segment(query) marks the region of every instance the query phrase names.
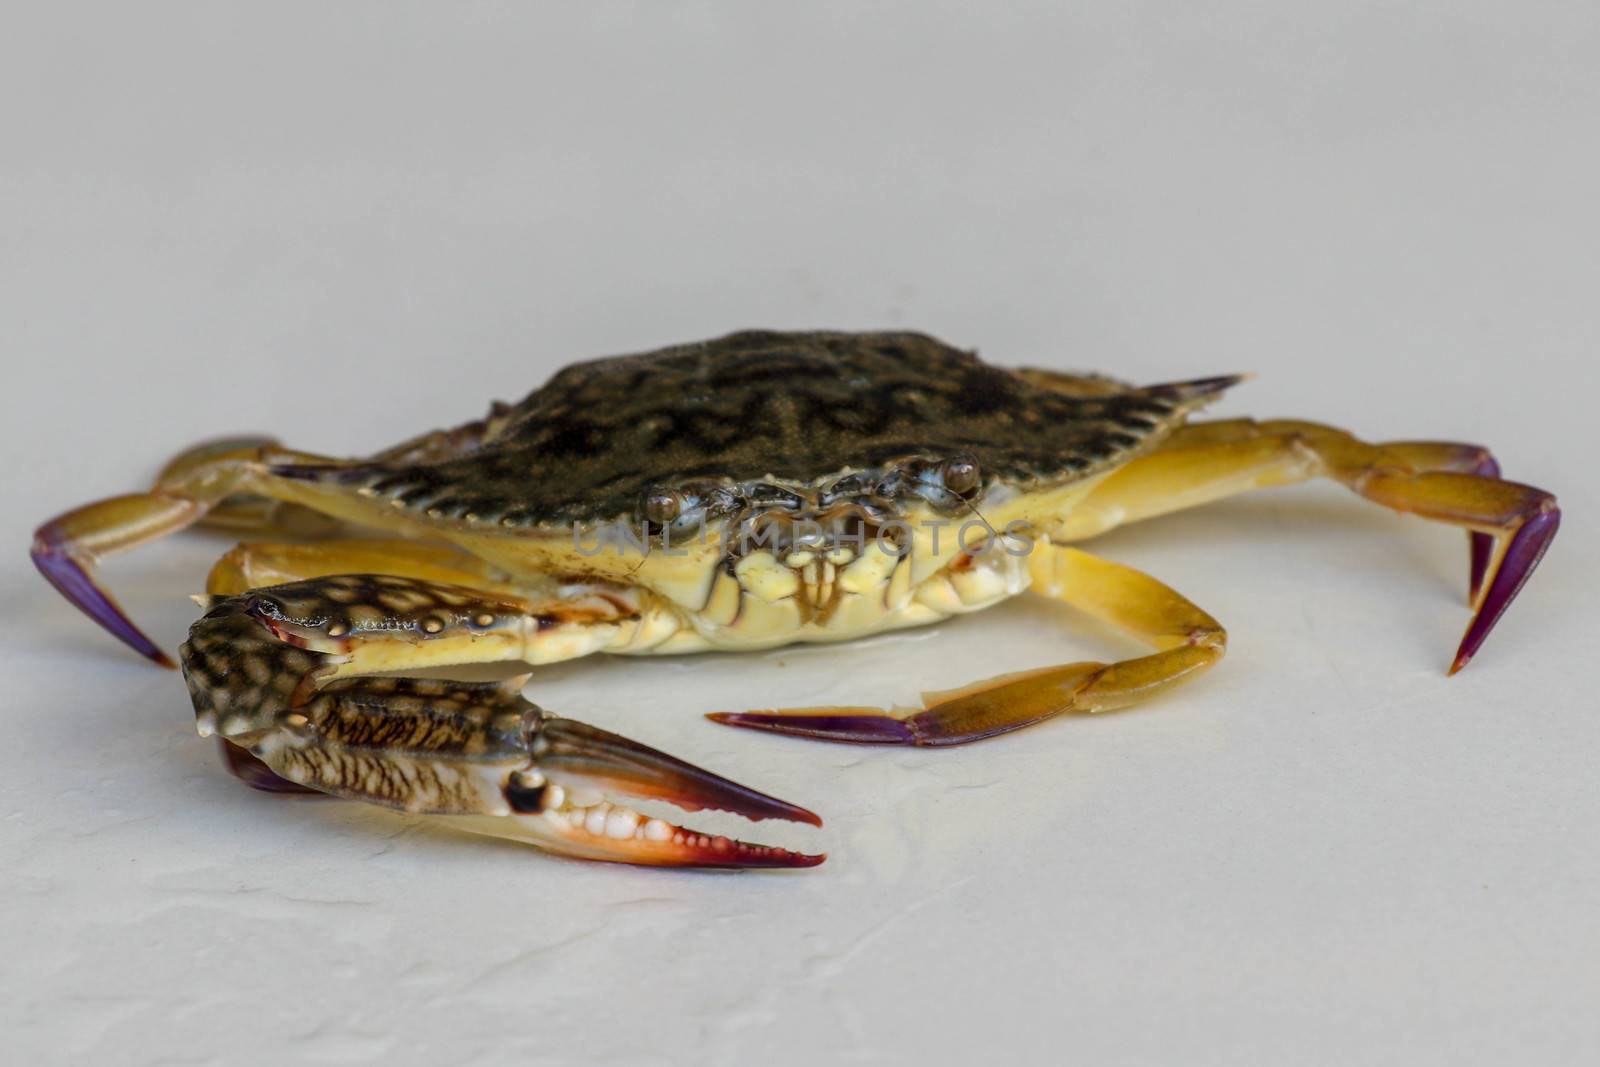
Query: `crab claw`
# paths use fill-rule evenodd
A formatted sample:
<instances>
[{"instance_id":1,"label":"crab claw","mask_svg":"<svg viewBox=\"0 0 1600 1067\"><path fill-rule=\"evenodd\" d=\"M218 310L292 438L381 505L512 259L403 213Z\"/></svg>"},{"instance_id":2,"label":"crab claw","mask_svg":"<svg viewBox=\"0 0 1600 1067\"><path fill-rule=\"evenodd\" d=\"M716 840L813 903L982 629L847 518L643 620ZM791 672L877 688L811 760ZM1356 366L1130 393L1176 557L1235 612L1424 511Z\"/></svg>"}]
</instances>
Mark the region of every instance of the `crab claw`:
<instances>
[{"instance_id":1,"label":"crab claw","mask_svg":"<svg viewBox=\"0 0 1600 1067\"><path fill-rule=\"evenodd\" d=\"M825 857L703 833L634 811L617 800L618 795L664 801L685 810L722 809L753 820L780 819L822 826L820 817L808 810L759 792L618 735L570 719L548 718L539 724L531 746L531 766L511 774L504 791L519 835L550 850L581 858L657 866L745 868L762 867L801 868L819 865ZM507 828L478 825L468 827L505 835Z\"/></svg>"},{"instance_id":2,"label":"crab claw","mask_svg":"<svg viewBox=\"0 0 1600 1067\"><path fill-rule=\"evenodd\" d=\"M620 735L570 719L552 718L543 723L534 746L536 761L541 771L550 776L646 799L662 800L688 811L715 809L728 811L756 821L774 819L801 822L820 827L823 821L813 812L739 784Z\"/></svg>"},{"instance_id":3,"label":"crab claw","mask_svg":"<svg viewBox=\"0 0 1600 1067\"><path fill-rule=\"evenodd\" d=\"M295 582L223 598L195 623L179 653L201 735L221 735L232 771L253 786L281 791L292 785L406 812L488 835L516 839L571 857L648 865L740 868L815 866L825 858L689 829L632 809L623 798L664 802L691 811L717 808L752 820L781 819L821 826L818 815L607 731L548 713L521 694L529 675L480 682L389 673L459 663L464 641L476 641L476 663L523 656L524 643L495 644L507 620L525 619L495 595L449 584L389 576L338 575ZM402 617L440 622L433 628L401 627ZM339 676L339 670L386 672Z\"/></svg>"}]
</instances>

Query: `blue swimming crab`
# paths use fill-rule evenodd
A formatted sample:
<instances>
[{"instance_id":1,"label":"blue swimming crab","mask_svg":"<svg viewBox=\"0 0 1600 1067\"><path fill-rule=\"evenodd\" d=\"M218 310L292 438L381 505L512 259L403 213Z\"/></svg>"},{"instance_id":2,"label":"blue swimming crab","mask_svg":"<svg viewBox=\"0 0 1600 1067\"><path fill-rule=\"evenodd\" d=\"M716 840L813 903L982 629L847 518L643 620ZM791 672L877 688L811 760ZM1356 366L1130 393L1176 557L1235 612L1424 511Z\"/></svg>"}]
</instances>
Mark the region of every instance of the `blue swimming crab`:
<instances>
[{"instance_id":1,"label":"blue swimming crab","mask_svg":"<svg viewBox=\"0 0 1600 1067\"><path fill-rule=\"evenodd\" d=\"M818 739L887 745L951 746L1003 734L1066 713L1099 713L1132 705L1199 675L1223 658L1227 633L1212 616L1160 581L1076 547L1109 529L1253 489L1327 476L1370 501L1469 531L1472 616L1450 672L1468 663L1539 562L1561 518L1551 494L1507 480L1484 448L1447 442L1366 443L1339 429L1304 421L1190 421L1240 376L1139 387L1097 375L999 367L919 333L754 332L566 367L517 405L496 404L485 418L351 460L293 451L262 437L207 443L178 456L148 491L87 504L39 527L31 557L56 589L117 637L157 663L172 663L91 577L97 558L198 523L265 533L319 527L314 541L251 540L227 552L210 573L201 616L178 653L202 735L218 735L232 770L257 788L325 793L432 816L582 858L671 866L808 867L824 858L692 830L627 807L629 797L821 825L815 814L614 734L550 713L522 697L528 674L493 683L441 679L439 669L500 662L534 667L599 652L647 656L843 640L977 611L1024 592L1064 602L1144 640L1153 653L1115 663L1075 662L979 682L910 710L840 707L711 713L716 723Z\"/></svg>"}]
</instances>

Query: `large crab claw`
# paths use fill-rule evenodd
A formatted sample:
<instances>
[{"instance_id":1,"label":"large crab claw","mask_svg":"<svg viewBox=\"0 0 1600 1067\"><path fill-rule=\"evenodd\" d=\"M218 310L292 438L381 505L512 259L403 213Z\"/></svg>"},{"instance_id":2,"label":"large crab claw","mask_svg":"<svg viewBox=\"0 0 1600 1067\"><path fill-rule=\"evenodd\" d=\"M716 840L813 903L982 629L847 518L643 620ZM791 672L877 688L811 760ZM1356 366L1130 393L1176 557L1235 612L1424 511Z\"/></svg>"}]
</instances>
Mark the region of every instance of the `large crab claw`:
<instances>
[{"instance_id":1,"label":"large crab claw","mask_svg":"<svg viewBox=\"0 0 1600 1067\"><path fill-rule=\"evenodd\" d=\"M474 589L386 576L338 577L297 582L218 599L192 629L179 655L202 735L217 734L241 750L229 763L252 786L280 789L298 787L443 819L473 831L519 839L568 856L648 865L739 868L815 866L825 858L695 830L637 811L630 801L660 801L687 811L722 810L756 821L772 818L821 826L813 812L763 793L622 736L547 712L521 696L526 674L500 683L347 673L369 665L389 670L420 668L469 653L485 660L517 654L527 622L514 605ZM371 607L385 603L404 606L381 616Z\"/></svg>"},{"instance_id":2,"label":"large crab claw","mask_svg":"<svg viewBox=\"0 0 1600 1067\"><path fill-rule=\"evenodd\" d=\"M825 857L700 832L640 813L620 802L623 797L659 800L689 811L719 808L753 820L780 819L821 826L821 818L808 810L762 793L621 736L569 719L548 717L537 726L529 766L510 775L504 789L516 835L556 852L583 858L662 866L719 867L810 867L822 863ZM510 826L467 825L504 836Z\"/></svg>"}]
</instances>

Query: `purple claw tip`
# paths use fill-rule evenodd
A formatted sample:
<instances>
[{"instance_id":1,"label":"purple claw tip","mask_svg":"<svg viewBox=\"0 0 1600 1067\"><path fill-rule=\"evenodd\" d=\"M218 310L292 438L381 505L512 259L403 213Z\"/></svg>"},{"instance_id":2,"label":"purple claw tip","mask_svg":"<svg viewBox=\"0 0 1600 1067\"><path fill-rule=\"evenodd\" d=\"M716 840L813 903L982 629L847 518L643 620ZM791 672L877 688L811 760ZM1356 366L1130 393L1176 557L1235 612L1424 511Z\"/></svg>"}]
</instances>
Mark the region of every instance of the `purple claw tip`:
<instances>
[{"instance_id":1,"label":"purple claw tip","mask_svg":"<svg viewBox=\"0 0 1600 1067\"><path fill-rule=\"evenodd\" d=\"M886 715L860 714L732 712L708 713L707 718L722 724L796 736L850 743L912 745L917 744L917 737L907 722Z\"/></svg>"},{"instance_id":2,"label":"purple claw tip","mask_svg":"<svg viewBox=\"0 0 1600 1067\"><path fill-rule=\"evenodd\" d=\"M1153 390L1175 393L1181 400L1192 400L1214 396L1233 386L1248 380L1253 376L1249 374L1232 374L1169 384L1152 387Z\"/></svg>"},{"instance_id":3,"label":"purple claw tip","mask_svg":"<svg viewBox=\"0 0 1600 1067\"><path fill-rule=\"evenodd\" d=\"M1541 561L1560 526L1561 514L1560 509L1552 506L1525 523L1516 533L1487 592L1462 642L1450 672L1454 674L1463 668L1478 652L1485 640Z\"/></svg>"},{"instance_id":4,"label":"purple claw tip","mask_svg":"<svg viewBox=\"0 0 1600 1067\"><path fill-rule=\"evenodd\" d=\"M169 657L132 623L110 597L99 588L77 560L47 544L36 543L30 554L37 569L63 596L108 631L136 651L160 665L171 668L176 666Z\"/></svg>"}]
</instances>

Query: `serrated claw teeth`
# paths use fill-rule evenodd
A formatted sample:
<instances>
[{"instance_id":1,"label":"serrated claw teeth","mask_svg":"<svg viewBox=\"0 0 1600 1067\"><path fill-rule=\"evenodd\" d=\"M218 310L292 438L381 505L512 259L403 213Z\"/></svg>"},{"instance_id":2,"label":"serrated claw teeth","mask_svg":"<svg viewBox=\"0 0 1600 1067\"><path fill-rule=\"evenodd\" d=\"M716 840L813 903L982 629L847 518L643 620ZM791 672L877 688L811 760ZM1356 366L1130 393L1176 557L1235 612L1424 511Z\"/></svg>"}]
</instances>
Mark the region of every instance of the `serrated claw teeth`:
<instances>
[{"instance_id":1,"label":"serrated claw teeth","mask_svg":"<svg viewBox=\"0 0 1600 1067\"><path fill-rule=\"evenodd\" d=\"M821 863L825 857L703 833L643 814L617 801L617 795L659 800L687 810L720 809L754 820L779 819L821 826L821 819L809 810L757 791L616 734L569 719L549 718L539 724L532 743L532 766L512 775L505 792L516 818L548 848L579 857L657 866L728 867L810 867Z\"/></svg>"}]
</instances>

